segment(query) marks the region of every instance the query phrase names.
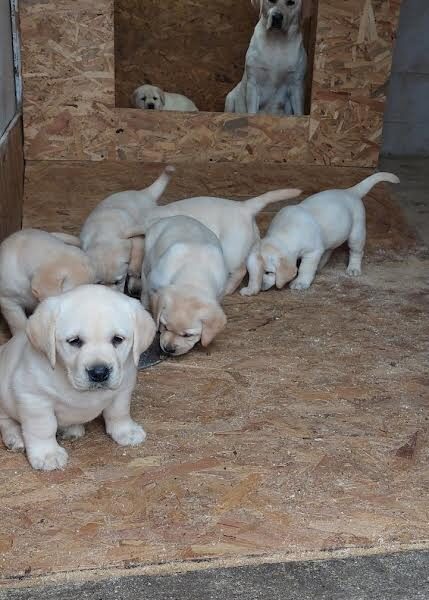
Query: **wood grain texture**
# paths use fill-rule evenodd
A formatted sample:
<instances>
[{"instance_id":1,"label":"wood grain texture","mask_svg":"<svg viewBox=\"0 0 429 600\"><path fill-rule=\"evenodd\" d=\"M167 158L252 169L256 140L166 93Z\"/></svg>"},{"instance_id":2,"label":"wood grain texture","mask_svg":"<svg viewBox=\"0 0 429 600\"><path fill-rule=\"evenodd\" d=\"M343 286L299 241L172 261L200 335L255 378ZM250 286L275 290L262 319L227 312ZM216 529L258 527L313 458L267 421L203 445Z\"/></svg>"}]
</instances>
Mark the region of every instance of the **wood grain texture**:
<instances>
[{"instance_id":1,"label":"wood grain texture","mask_svg":"<svg viewBox=\"0 0 429 600\"><path fill-rule=\"evenodd\" d=\"M3 136L0 145L0 242L6 237L21 227L23 199L24 175L23 141L22 128L22 119L19 114L13 121L9 129L8 133Z\"/></svg>"},{"instance_id":2,"label":"wood grain texture","mask_svg":"<svg viewBox=\"0 0 429 600\"><path fill-rule=\"evenodd\" d=\"M399 0L319 0L310 127L306 121L307 137L302 139L302 120L290 118L284 120L273 117L250 117L247 132L234 115L227 117L206 113L197 121L179 114L162 115L163 124L155 117L132 116L114 107L113 0L98 0L90 4L73 0L23 0L21 7L21 24L22 28L26 156L30 159L99 160L155 160L190 160L204 160L248 162L252 160L280 163L286 160L302 163L314 160L321 164L372 166L376 164L380 144L385 82L389 76L393 41L399 9ZM136 130L127 133L128 139L123 136L118 146L116 136L124 121L136 125ZM277 151L283 143L286 152ZM249 153L246 137L254 154ZM225 127L230 127L225 137Z\"/></svg>"},{"instance_id":3,"label":"wood grain texture","mask_svg":"<svg viewBox=\"0 0 429 600\"><path fill-rule=\"evenodd\" d=\"M399 17L400 0L322 0L319 5L313 84L310 135L310 153L319 164L338 164L362 166L373 166L377 164L382 132L386 85L390 76L392 49Z\"/></svg>"},{"instance_id":4,"label":"wood grain texture","mask_svg":"<svg viewBox=\"0 0 429 600\"><path fill-rule=\"evenodd\" d=\"M54 474L31 471L24 456L0 450L0 541L2 582L18 577L36 582L39 574L79 571L176 561L284 553L305 556L305 552L343 548L354 554L366 548L384 549L421 542L429 538L427 472L428 455L426 338L428 261L414 255L411 236L394 201L381 185L367 197L369 240L362 278L352 279L345 277L344 255L340 251L307 292L271 291L247 300L236 294L225 301L229 324L209 349L200 349L139 374L131 411L148 432L148 440L141 448L121 449L106 436L101 420L91 424L84 439L66 444L71 460L66 470ZM29 163L24 224L58 230L76 230L87 212L108 192L145 185L159 172L160 166L124 162L74 163ZM303 184L306 191L356 182L368 173L361 169L311 167L230 166L215 164L180 166L165 200L191 193L211 193L218 190L230 198L247 196L281 184ZM273 212L262 215L265 225Z\"/></svg>"}]
</instances>

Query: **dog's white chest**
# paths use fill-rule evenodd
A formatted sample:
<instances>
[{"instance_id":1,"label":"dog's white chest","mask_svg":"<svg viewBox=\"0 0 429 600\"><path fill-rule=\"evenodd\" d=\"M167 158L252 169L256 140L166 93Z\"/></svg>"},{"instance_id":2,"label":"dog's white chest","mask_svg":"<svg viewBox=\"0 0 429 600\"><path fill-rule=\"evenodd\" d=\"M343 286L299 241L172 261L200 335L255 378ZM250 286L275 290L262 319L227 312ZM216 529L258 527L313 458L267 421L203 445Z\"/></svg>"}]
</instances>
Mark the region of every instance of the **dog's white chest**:
<instances>
[{"instance_id":1,"label":"dog's white chest","mask_svg":"<svg viewBox=\"0 0 429 600\"><path fill-rule=\"evenodd\" d=\"M87 392L79 392L76 397L57 400L55 404L55 413L59 426L65 426L88 423L100 415L103 411L112 401L112 392L101 393Z\"/></svg>"}]
</instances>

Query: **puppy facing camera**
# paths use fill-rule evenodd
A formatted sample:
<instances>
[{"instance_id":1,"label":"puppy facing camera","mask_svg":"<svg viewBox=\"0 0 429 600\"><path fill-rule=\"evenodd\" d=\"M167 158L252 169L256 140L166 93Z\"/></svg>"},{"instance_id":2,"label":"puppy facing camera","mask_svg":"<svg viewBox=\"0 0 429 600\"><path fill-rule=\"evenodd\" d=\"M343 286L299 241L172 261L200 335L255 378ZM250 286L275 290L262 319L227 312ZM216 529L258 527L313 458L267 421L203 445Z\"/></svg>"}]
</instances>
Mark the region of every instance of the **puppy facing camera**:
<instances>
[{"instance_id":1,"label":"puppy facing camera","mask_svg":"<svg viewBox=\"0 0 429 600\"><path fill-rule=\"evenodd\" d=\"M186 112L197 112L198 109L192 100L181 94L167 92L156 86L145 84L136 88L131 97L131 105L135 108L147 110L171 111Z\"/></svg>"},{"instance_id":2,"label":"puppy facing camera","mask_svg":"<svg viewBox=\"0 0 429 600\"><path fill-rule=\"evenodd\" d=\"M107 433L119 444L125 446L139 445L145 438L145 432L130 416L131 396L135 385L137 368L141 354L150 346L155 334L154 320L138 301L100 285L83 285L67 293L44 300L28 320L27 328L10 339L0 350L0 431L4 444L11 450L25 450L32 468L43 470L64 469L68 459L67 451L57 443L56 435L60 432L65 439L84 436L84 424L103 414Z\"/></svg>"}]
</instances>

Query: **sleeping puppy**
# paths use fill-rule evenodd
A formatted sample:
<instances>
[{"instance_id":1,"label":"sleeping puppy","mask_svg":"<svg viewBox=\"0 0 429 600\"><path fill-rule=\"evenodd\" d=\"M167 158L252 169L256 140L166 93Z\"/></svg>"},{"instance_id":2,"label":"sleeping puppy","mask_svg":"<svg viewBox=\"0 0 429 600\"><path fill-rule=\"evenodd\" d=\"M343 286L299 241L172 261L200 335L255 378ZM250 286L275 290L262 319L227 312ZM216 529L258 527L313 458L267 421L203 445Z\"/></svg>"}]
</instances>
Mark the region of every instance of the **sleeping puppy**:
<instances>
[{"instance_id":1,"label":"sleeping puppy","mask_svg":"<svg viewBox=\"0 0 429 600\"><path fill-rule=\"evenodd\" d=\"M151 110L175 111L186 112L195 112L199 110L194 103L188 98L181 94L165 92L158 87L146 84L139 87L134 91L131 97L131 104L136 108Z\"/></svg>"},{"instance_id":2,"label":"sleeping puppy","mask_svg":"<svg viewBox=\"0 0 429 600\"><path fill-rule=\"evenodd\" d=\"M362 199L377 183L384 181L399 183L399 178L392 174L380 172L367 178L352 188L344 189L328 190L309 197L296 206L285 207L273 219L266 236L254 250L248 260L249 286L240 290L242 295L255 295L262 289L267 290L275 285L279 290L291 280L291 289L300 290L308 289L314 279L317 270L321 270L329 260L333 250L347 241L350 249L347 274L351 276L360 276L366 236L365 209ZM298 271L297 262L300 258L301 262Z\"/></svg>"},{"instance_id":3,"label":"sleeping puppy","mask_svg":"<svg viewBox=\"0 0 429 600\"><path fill-rule=\"evenodd\" d=\"M220 242L226 265L229 279L226 286L225 293L230 294L236 290L246 273L246 260L254 244L259 241L260 236L255 217L268 204L297 197L302 191L295 189L284 189L269 192L246 201L234 201L222 198L208 197L199 197L189 198L166 205L152 208L145 213L140 226L137 226L129 231L129 235L142 235L156 222L165 217L181 215L191 217L197 220L213 232Z\"/></svg>"},{"instance_id":4,"label":"sleeping puppy","mask_svg":"<svg viewBox=\"0 0 429 600\"><path fill-rule=\"evenodd\" d=\"M120 291L124 291L127 275L131 278L129 285L130 291L140 292L140 274L144 251L144 240L140 238L131 239L127 232L131 226L141 221L145 212L150 208L154 208L169 182L174 171L174 167L166 167L158 179L150 186L142 190L116 193L108 197L97 206L90 214L83 225L80 235L82 247L89 257L96 273L96 282L114 287Z\"/></svg>"},{"instance_id":5,"label":"sleeping puppy","mask_svg":"<svg viewBox=\"0 0 429 600\"><path fill-rule=\"evenodd\" d=\"M11 450L26 450L28 459L33 468L47 471L64 468L68 458L66 450L57 443L56 434L60 433L64 439L75 439L84 435L84 424L103 414L107 433L120 445L138 445L145 440L145 431L130 418L130 402L136 379L137 366L140 354L150 345L155 333L155 323L138 301L102 286L85 285L65 294L47 299L40 304L28 322L26 331L20 332L0 348L0 431L4 444Z\"/></svg>"},{"instance_id":6,"label":"sleeping puppy","mask_svg":"<svg viewBox=\"0 0 429 600\"><path fill-rule=\"evenodd\" d=\"M185 354L199 341L206 347L224 327L226 323L226 317L219 303L223 296L227 278L227 271L219 240L210 230L194 219L183 216L176 216L160 220L147 231L146 244L142 273L142 303L147 306L150 302L155 320L161 333L160 344L163 351L174 356Z\"/></svg>"},{"instance_id":7,"label":"sleeping puppy","mask_svg":"<svg viewBox=\"0 0 429 600\"><path fill-rule=\"evenodd\" d=\"M79 248L79 238L66 234L56 233L52 234L44 231L33 229L24 229L13 234L3 241L0 247L0 307L12 334L25 329L27 322L27 313L32 312L39 302L50 296L58 295L80 285L94 282L94 273L89 260L85 253Z\"/></svg>"},{"instance_id":8,"label":"sleeping puppy","mask_svg":"<svg viewBox=\"0 0 429 600\"><path fill-rule=\"evenodd\" d=\"M260 19L255 28L246 56L244 73L241 82L228 94L225 104L225 112L246 113L252 114L261 113L280 115L304 115L304 82L307 65L307 56L303 43L303 39L300 23L302 0L252 0L252 4L260 10Z\"/></svg>"}]
</instances>

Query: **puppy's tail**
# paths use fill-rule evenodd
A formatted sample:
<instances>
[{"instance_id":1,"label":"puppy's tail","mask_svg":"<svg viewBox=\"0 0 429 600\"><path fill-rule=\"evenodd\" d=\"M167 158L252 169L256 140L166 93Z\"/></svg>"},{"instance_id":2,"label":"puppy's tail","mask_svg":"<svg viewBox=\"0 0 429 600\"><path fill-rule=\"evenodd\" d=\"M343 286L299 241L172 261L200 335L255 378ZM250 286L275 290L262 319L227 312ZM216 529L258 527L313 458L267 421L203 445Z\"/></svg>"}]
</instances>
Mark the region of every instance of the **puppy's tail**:
<instances>
[{"instance_id":1,"label":"puppy's tail","mask_svg":"<svg viewBox=\"0 0 429 600\"><path fill-rule=\"evenodd\" d=\"M146 199L148 195L151 199L153 205L157 205L158 200L160 199L170 181L175 169L173 166L170 165L165 167L164 171L161 174L151 185L139 192L146 197Z\"/></svg>"},{"instance_id":2,"label":"puppy's tail","mask_svg":"<svg viewBox=\"0 0 429 600\"><path fill-rule=\"evenodd\" d=\"M396 184L400 182L399 178L395 175L391 173L385 172L379 172L365 179L361 182L353 187L349 188L348 191L362 198L378 183L384 181Z\"/></svg>"},{"instance_id":3,"label":"puppy's tail","mask_svg":"<svg viewBox=\"0 0 429 600\"><path fill-rule=\"evenodd\" d=\"M291 189L284 189L271 191L243 202L244 209L253 216L259 213L263 208L269 204L298 197L302 192L302 190L290 188Z\"/></svg>"},{"instance_id":4,"label":"puppy's tail","mask_svg":"<svg viewBox=\"0 0 429 600\"><path fill-rule=\"evenodd\" d=\"M79 237L73 235L60 232L51 232L51 235L64 242L65 244L77 247L80 247L81 243L81 241Z\"/></svg>"}]
</instances>

